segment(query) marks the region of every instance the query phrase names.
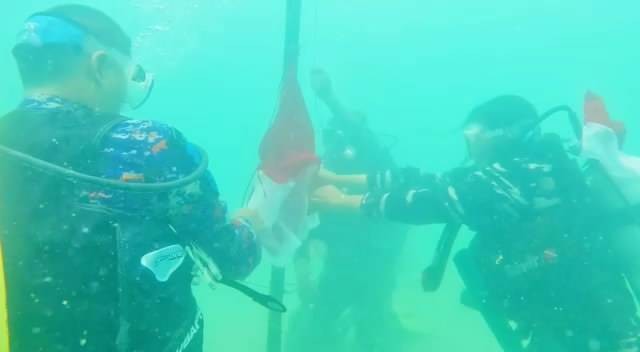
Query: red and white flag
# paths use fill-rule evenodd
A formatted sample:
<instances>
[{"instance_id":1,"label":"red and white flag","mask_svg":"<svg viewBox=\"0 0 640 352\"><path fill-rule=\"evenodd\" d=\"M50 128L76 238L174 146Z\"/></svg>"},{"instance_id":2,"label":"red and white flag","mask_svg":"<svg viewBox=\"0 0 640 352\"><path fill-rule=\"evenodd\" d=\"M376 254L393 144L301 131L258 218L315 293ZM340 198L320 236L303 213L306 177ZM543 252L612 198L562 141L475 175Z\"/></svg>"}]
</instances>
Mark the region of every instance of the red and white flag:
<instances>
[{"instance_id":1,"label":"red and white flag","mask_svg":"<svg viewBox=\"0 0 640 352\"><path fill-rule=\"evenodd\" d=\"M289 262L313 225L313 218L308 215L308 202L311 183L319 168L319 159L316 154L315 136L313 127L296 74L294 66L284 76L278 112L272 124L263 138L260 147L260 163L257 174L253 181L252 188L247 207L256 210L271 231L260 238L267 255L275 266L284 266Z\"/></svg>"}]
</instances>

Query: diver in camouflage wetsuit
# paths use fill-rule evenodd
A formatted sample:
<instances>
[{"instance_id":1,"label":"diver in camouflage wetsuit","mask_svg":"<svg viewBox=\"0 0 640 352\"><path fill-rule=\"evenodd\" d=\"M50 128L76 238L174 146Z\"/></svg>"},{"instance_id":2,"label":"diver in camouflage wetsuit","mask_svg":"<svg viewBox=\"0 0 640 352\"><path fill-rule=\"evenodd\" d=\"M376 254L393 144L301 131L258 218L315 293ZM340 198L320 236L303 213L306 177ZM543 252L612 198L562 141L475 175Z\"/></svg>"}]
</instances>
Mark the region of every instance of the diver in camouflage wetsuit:
<instances>
[{"instance_id":1,"label":"diver in camouflage wetsuit","mask_svg":"<svg viewBox=\"0 0 640 352\"><path fill-rule=\"evenodd\" d=\"M128 119L119 114L125 102L136 108L146 99L152 86L151 76L138 66L131 64L131 41L118 24L98 10L80 5L63 5L28 17L13 50L25 88L24 100L15 110L0 118L0 145L10 148L11 153L0 153L0 240L4 246L8 292L9 326L13 352L61 351L115 352L197 352L203 349L203 317L191 292L194 262L207 257L217 264L206 269L219 270L226 279L245 278L261 260L254 230L261 221L252 212L244 211L231 222L226 219L227 212L213 177L206 169L206 155L172 127L155 121ZM120 185L114 188L84 182L81 178L67 177L71 171ZM188 184L155 191L143 191L158 185L179 183L197 176ZM25 163L11 158L17 153L38 159Z\"/></svg>"}]
</instances>

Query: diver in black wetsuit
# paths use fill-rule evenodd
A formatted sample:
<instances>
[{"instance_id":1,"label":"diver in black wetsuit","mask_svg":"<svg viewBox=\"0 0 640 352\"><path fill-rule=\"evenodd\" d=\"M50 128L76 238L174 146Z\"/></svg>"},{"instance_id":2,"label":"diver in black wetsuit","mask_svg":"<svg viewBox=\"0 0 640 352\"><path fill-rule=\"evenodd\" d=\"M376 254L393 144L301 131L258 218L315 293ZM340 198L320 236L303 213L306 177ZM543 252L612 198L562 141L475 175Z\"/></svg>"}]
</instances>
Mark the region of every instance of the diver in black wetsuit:
<instances>
[{"instance_id":1,"label":"diver in black wetsuit","mask_svg":"<svg viewBox=\"0 0 640 352\"><path fill-rule=\"evenodd\" d=\"M64 5L29 16L13 50L25 88L24 99L15 110L0 118L0 241L4 249L11 352L116 352L197 352L203 350L203 316L191 291L195 263L209 274L211 280L245 278L260 261L260 251L255 238L260 218L249 210L229 221L214 178L207 170L205 153L185 139L176 129L157 121L127 119L119 113L125 103L134 108L144 102L151 89L152 76L131 62L131 40L114 20L96 9L79 5Z\"/></svg>"},{"instance_id":2,"label":"diver in black wetsuit","mask_svg":"<svg viewBox=\"0 0 640 352\"><path fill-rule=\"evenodd\" d=\"M638 319L635 303L621 270L619 259L612 247L612 237L616 224L605 205L598 201L580 166L567 152L560 137L554 134L543 134L538 127L541 118L529 102L517 96L502 96L483 104L472 111L465 127L471 165L454 169L441 175L422 173L414 169L379 172L367 177L371 193L363 197L343 197L332 187L324 188L322 197L340 204L345 209L359 209L369 216L414 224L463 223L476 233L469 247L456 255L456 263L467 289L463 297L466 304L480 311L505 351L566 352L634 352L640 349Z\"/></svg>"},{"instance_id":3,"label":"diver in black wetsuit","mask_svg":"<svg viewBox=\"0 0 640 352\"><path fill-rule=\"evenodd\" d=\"M302 296L303 306L298 318L292 322L293 342L289 349L293 351L337 351L343 349L351 351L397 351L400 341L401 325L392 310L392 294L395 287L396 263L406 236L407 227L384 221L363 221L363 217L331 211L330 207L320 211L320 225L310 233L311 246L300 252L308 253L320 244L326 247L323 269L315 283L309 283L309 272L301 271L299 277L299 289L307 294ZM363 116L344 107L338 100L331 88L329 77L324 71L315 71L312 78L314 90L331 111L333 116L323 134L323 167L329 171L341 175L370 172L381 169L394 168L395 164L389 150L369 128ZM304 267L311 259L303 255L297 260L299 268ZM361 194L363 190L345 187L341 190L348 194ZM349 345L346 336L353 331L354 342Z\"/></svg>"}]
</instances>

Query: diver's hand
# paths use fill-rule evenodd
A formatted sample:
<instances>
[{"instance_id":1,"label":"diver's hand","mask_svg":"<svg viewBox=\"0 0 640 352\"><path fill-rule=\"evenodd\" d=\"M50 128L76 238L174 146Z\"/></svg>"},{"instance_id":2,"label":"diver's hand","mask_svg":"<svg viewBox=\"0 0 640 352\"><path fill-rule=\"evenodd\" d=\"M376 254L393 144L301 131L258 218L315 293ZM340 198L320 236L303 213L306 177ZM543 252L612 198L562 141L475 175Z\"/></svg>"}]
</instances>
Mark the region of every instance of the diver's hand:
<instances>
[{"instance_id":1,"label":"diver's hand","mask_svg":"<svg viewBox=\"0 0 640 352\"><path fill-rule=\"evenodd\" d=\"M316 210L327 211L335 211L353 213L359 211L360 205L362 200L362 196L356 195L348 195L339 190L335 185L328 185L315 189L311 194L310 199L313 206Z\"/></svg>"},{"instance_id":2,"label":"diver's hand","mask_svg":"<svg viewBox=\"0 0 640 352\"><path fill-rule=\"evenodd\" d=\"M314 203L319 204L323 204L330 207L339 205L346 195L342 192L334 185L327 185L318 188L312 192L310 199Z\"/></svg>"},{"instance_id":3,"label":"diver's hand","mask_svg":"<svg viewBox=\"0 0 640 352\"><path fill-rule=\"evenodd\" d=\"M340 185L336 182L339 181L339 176L335 173L321 166L318 171L315 179L314 186L319 187L330 185Z\"/></svg>"},{"instance_id":4,"label":"diver's hand","mask_svg":"<svg viewBox=\"0 0 640 352\"><path fill-rule=\"evenodd\" d=\"M332 82L327 72L321 69L313 69L311 72L311 84L312 88L318 97L324 100L330 99L333 95L333 91Z\"/></svg>"},{"instance_id":5,"label":"diver's hand","mask_svg":"<svg viewBox=\"0 0 640 352\"><path fill-rule=\"evenodd\" d=\"M195 244L191 244L185 248L186 252L193 261L195 265L192 271L193 279L192 284L199 285L205 282L210 288L215 289L219 281L223 278L220 270L214 260L207 255L205 251Z\"/></svg>"},{"instance_id":6,"label":"diver's hand","mask_svg":"<svg viewBox=\"0 0 640 352\"><path fill-rule=\"evenodd\" d=\"M367 176L368 190L376 192L386 192L396 190L405 190L422 186L427 182L431 180L431 176L427 174L423 174L420 169L413 167L406 167L403 168L384 170L372 173Z\"/></svg>"},{"instance_id":7,"label":"diver's hand","mask_svg":"<svg viewBox=\"0 0 640 352\"><path fill-rule=\"evenodd\" d=\"M315 181L314 186L319 188L324 186L331 185L341 188L345 188L355 192L365 191L368 185L367 182L367 175L360 175L356 174L350 175L340 175L321 167L318 172Z\"/></svg>"},{"instance_id":8,"label":"diver's hand","mask_svg":"<svg viewBox=\"0 0 640 352\"><path fill-rule=\"evenodd\" d=\"M252 209L247 208L243 208L234 213L233 219L239 219L244 221L248 223L257 236L259 236L264 233L268 230L262 218L257 211Z\"/></svg>"}]
</instances>

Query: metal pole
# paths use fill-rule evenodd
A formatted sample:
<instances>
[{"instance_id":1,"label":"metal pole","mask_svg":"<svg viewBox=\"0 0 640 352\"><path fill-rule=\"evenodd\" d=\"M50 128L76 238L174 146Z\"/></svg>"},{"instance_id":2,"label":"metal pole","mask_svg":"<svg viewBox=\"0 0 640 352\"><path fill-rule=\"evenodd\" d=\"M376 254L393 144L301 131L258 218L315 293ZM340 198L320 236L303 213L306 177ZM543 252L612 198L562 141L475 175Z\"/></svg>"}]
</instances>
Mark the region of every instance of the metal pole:
<instances>
[{"instance_id":1,"label":"metal pole","mask_svg":"<svg viewBox=\"0 0 640 352\"><path fill-rule=\"evenodd\" d=\"M287 0L286 9L286 22L284 48L284 74L290 73L297 74L297 71L300 48L300 43L301 9L302 0Z\"/></svg>"},{"instance_id":2,"label":"metal pole","mask_svg":"<svg viewBox=\"0 0 640 352\"><path fill-rule=\"evenodd\" d=\"M271 311L269 311L267 338L267 352L282 352L283 323L283 317L282 313ZM272 267L271 274L270 289L270 295L281 302L282 302L284 297L285 277L286 277L284 268Z\"/></svg>"},{"instance_id":3,"label":"metal pole","mask_svg":"<svg viewBox=\"0 0 640 352\"><path fill-rule=\"evenodd\" d=\"M301 6L302 0L286 0L286 25L285 29L283 81L290 75L297 76L298 72L300 27L301 19ZM267 339L267 352L282 352L283 342L283 314L275 312L269 312ZM270 285L270 295L279 301L283 303L286 274L284 268L272 267Z\"/></svg>"}]
</instances>

